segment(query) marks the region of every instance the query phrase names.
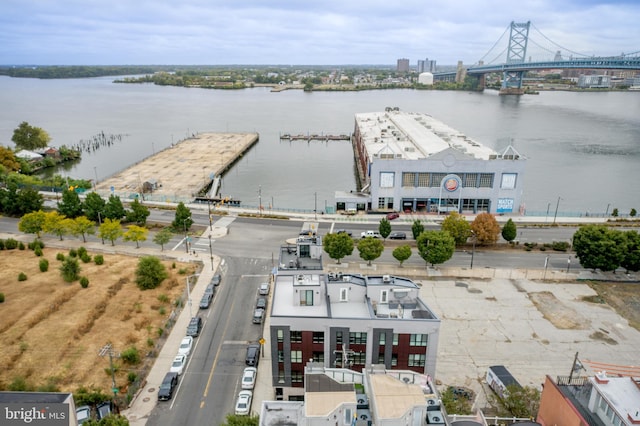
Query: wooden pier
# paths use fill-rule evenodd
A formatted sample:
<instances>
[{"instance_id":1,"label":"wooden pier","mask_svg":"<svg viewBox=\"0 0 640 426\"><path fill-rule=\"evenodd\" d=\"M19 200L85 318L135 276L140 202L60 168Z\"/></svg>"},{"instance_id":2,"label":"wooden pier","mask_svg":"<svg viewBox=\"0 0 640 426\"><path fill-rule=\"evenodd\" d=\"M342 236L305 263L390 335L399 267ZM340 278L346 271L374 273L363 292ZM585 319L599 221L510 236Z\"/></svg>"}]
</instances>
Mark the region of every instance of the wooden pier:
<instances>
[{"instance_id":1,"label":"wooden pier","mask_svg":"<svg viewBox=\"0 0 640 426\"><path fill-rule=\"evenodd\" d=\"M351 135L343 134L338 135L324 134L292 134L286 133L280 135L280 140L299 141L339 141L337 140L351 141Z\"/></svg>"}]
</instances>

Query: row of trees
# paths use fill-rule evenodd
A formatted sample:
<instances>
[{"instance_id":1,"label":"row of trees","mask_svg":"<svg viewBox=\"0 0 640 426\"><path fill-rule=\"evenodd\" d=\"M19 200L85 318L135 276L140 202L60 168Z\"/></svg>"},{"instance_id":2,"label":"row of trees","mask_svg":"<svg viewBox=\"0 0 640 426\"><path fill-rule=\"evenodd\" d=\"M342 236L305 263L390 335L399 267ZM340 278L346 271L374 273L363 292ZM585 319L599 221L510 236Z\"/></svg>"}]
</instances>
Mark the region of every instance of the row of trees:
<instances>
[{"instance_id":1,"label":"row of trees","mask_svg":"<svg viewBox=\"0 0 640 426\"><path fill-rule=\"evenodd\" d=\"M468 223L463 215L453 212L444 220L440 231L425 231L424 226L419 219L413 222L412 231L420 257L427 263L432 265L444 263L452 257L456 246L467 243L468 239L473 237L476 243L482 245L496 244L500 235L508 241L513 240L517 234L517 230L511 218L502 229L493 216L487 213L479 214L472 223ZM353 250L357 247L360 257L369 263L380 257L384 250L384 242L371 237L361 239L356 245L351 237L347 233L327 234L322 241L324 249L330 257L340 263L341 259L352 254ZM394 249L392 256L402 264L412 255L411 246L403 245ZM384 240L391 234L391 226L390 221L383 217L379 224L378 231Z\"/></svg>"},{"instance_id":2,"label":"row of trees","mask_svg":"<svg viewBox=\"0 0 640 426\"><path fill-rule=\"evenodd\" d=\"M582 267L590 269L605 271L614 271L620 267L636 272L640 270L640 235L636 230L624 231L609 228L603 225L586 225L576 231L573 237L573 247Z\"/></svg>"}]
</instances>

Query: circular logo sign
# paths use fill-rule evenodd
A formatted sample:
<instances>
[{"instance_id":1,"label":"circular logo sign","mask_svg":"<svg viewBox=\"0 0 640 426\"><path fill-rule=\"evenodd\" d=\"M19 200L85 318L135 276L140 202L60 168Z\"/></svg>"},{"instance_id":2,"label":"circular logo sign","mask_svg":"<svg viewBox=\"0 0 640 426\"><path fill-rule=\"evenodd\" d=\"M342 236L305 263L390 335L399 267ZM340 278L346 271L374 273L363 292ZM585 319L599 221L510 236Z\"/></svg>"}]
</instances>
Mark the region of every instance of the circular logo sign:
<instances>
[{"instance_id":1,"label":"circular logo sign","mask_svg":"<svg viewBox=\"0 0 640 426\"><path fill-rule=\"evenodd\" d=\"M448 192L453 192L457 190L459 186L459 182L458 179L454 178L450 178L444 181L444 187Z\"/></svg>"}]
</instances>

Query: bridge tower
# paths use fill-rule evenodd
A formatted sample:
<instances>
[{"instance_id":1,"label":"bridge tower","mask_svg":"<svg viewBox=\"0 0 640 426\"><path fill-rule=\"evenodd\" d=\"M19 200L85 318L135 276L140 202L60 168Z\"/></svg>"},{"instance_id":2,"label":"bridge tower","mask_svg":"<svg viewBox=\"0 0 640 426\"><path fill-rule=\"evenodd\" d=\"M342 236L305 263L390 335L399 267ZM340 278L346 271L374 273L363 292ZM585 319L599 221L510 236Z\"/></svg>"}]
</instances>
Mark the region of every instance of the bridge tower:
<instances>
[{"instance_id":1,"label":"bridge tower","mask_svg":"<svg viewBox=\"0 0 640 426\"><path fill-rule=\"evenodd\" d=\"M530 24L530 20L525 23L516 23L512 21L510 29L510 36L506 64L516 64L525 62ZM503 78L500 94L523 94L522 81L523 71L504 71Z\"/></svg>"}]
</instances>

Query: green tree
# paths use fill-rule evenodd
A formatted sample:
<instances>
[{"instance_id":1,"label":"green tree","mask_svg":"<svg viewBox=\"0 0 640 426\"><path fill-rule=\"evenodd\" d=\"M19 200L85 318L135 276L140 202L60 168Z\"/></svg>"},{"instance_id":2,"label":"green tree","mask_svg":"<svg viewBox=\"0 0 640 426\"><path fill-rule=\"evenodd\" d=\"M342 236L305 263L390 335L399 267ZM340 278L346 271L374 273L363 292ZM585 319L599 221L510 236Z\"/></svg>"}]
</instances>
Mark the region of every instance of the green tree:
<instances>
[{"instance_id":1,"label":"green tree","mask_svg":"<svg viewBox=\"0 0 640 426\"><path fill-rule=\"evenodd\" d=\"M471 227L466 218L457 212L452 212L442 221L441 229L448 232L454 239L456 246L465 244L471 235Z\"/></svg>"},{"instance_id":2,"label":"green tree","mask_svg":"<svg viewBox=\"0 0 640 426\"><path fill-rule=\"evenodd\" d=\"M635 208L632 208L630 211L629 216L633 218L634 217L637 215L637 212Z\"/></svg>"},{"instance_id":3,"label":"green tree","mask_svg":"<svg viewBox=\"0 0 640 426\"><path fill-rule=\"evenodd\" d=\"M65 189L62 194L62 200L58 204L58 211L63 215L67 217L72 219L82 215L83 214L82 203L80 199L78 194L74 191Z\"/></svg>"},{"instance_id":4,"label":"green tree","mask_svg":"<svg viewBox=\"0 0 640 426\"><path fill-rule=\"evenodd\" d=\"M139 202L137 198L130 204L130 210L126 212L126 217L128 222L134 223L139 226L145 226L147 218L150 214L149 209L144 205Z\"/></svg>"},{"instance_id":5,"label":"green tree","mask_svg":"<svg viewBox=\"0 0 640 426\"><path fill-rule=\"evenodd\" d=\"M72 235L77 236L82 236L83 242L86 242L86 234L92 234L95 232L94 227L95 223L90 220L84 216L79 216L72 220L71 225L70 231Z\"/></svg>"},{"instance_id":6,"label":"green tree","mask_svg":"<svg viewBox=\"0 0 640 426\"><path fill-rule=\"evenodd\" d=\"M43 232L56 235L62 240L64 235L66 235L70 230L70 224L69 219L62 215L56 211L45 212L45 218L43 226Z\"/></svg>"},{"instance_id":7,"label":"green tree","mask_svg":"<svg viewBox=\"0 0 640 426\"><path fill-rule=\"evenodd\" d=\"M323 240L323 247L329 256L331 258L336 260L339 265L342 258L352 254L354 249L354 243L352 238L346 233L332 233L324 236Z\"/></svg>"},{"instance_id":8,"label":"green tree","mask_svg":"<svg viewBox=\"0 0 640 426\"><path fill-rule=\"evenodd\" d=\"M504 239L509 242L513 241L516 238L517 234L517 229L515 224L510 217L503 227L502 230L501 234Z\"/></svg>"},{"instance_id":9,"label":"green tree","mask_svg":"<svg viewBox=\"0 0 640 426\"><path fill-rule=\"evenodd\" d=\"M446 410L447 414L468 415L473 413L472 405L470 400L464 397L459 395L455 395L453 391L455 389L452 387L448 387L445 391L441 393L442 404L443 404Z\"/></svg>"},{"instance_id":10,"label":"green tree","mask_svg":"<svg viewBox=\"0 0 640 426\"><path fill-rule=\"evenodd\" d=\"M497 395L493 395L489 398L493 405L497 405L498 409L498 415L505 417L536 418L539 409L540 401L540 391L532 387L528 386L521 387L517 385L513 384L507 386L507 391L504 398L500 399Z\"/></svg>"},{"instance_id":11,"label":"green tree","mask_svg":"<svg viewBox=\"0 0 640 426\"><path fill-rule=\"evenodd\" d=\"M139 248L139 241L146 241L148 233L148 229L140 226L132 225L128 227L128 229L123 235L124 241L136 241L136 248Z\"/></svg>"},{"instance_id":12,"label":"green tree","mask_svg":"<svg viewBox=\"0 0 640 426\"><path fill-rule=\"evenodd\" d=\"M357 245L360 257L368 262L370 266L372 261L380 257L384 249L384 245L383 242L376 238L371 237L367 237L360 240Z\"/></svg>"},{"instance_id":13,"label":"green tree","mask_svg":"<svg viewBox=\"0 0 640 426\"><path fill-rule=\"evenodd\" d=\"M164 265L156 257L150 256L145 256L140 259L136 271L136 285L142 290L153 289L160 285L162 281L168 277L168 274Z\"/></svg>"},{"instance_id":14,"label":"green tree","mask_svg":"<svg viewBox=\"0 0 640 426\"><path fill-rule=\"evenodd\" d=\"M243 416L232 414L228 414L224 423L219 426L259 426L259 416Z\"/></svg>"},{"instance_id":15,"label":"green tree","mask_svg":"<svg viewBox=\"0 0 640 426\"><path fill-rule=\"evenodd\" d=\"M501 229L494 216L488 213L479 213L471 224L471 228L476 238L478 244L483 245L491 245L496 243L500 234Z\"/></svg>"},{"instance_id":16,"label":"green tree","mask_svg":"<svg viewBox=\"0 0 640 426\"><path fill-rule=\"evenodd\" d=\"M381 236L386 240L386 238L390 235L391 231L391 225L390 221L386 218L383 217L380 221L379 225L378 230Z\"/></svg>"},{"instance_id":17,"label":"green tree","mask_svg":"<svg viewBox=\"0 0 640 426\"><path fill-rule=\"evenodd\" d=\"M30 234L35 234L38 239L42 235L40 235L43 230L46 216L42 210L39 211L28 213L22 216L22 217L18 224L18 229L22 232Z\"/></svg>"},{"instance_id":18,"label":"green tree","mask_svg":"<svg viewBox=\"0 0 640 426\"><path fill-rule=\"evenodd\" d=\"M164 244L166 244L171 240L173 233L172 233L170 228L162 228L161 230L156 233L153 239L153 242L159 245L161 245L161 251L165 250L164 249Z\"/></svg>"},{"instance_id":19,"label":"green tree","mask_svg":"<svg viewBox=\"0 0 640 426\"><path fill-rule=\"evenodd\" d=\"M122 230L120 221L118 220L105 219L99 227L98 235L100 238L107 239L112 242L111 243L113 247L115 245L115 241L123 235L123 230Z\"/></svg>"},{"instance_id":20,"label":"green tree","mask_svg":"<svg viewBox=\"0 0 640 426\"><path fill-rule=\"evenodd\" d=\"M610 229L603 225L588 225L582 227L575 232L573 238L573 247L582 267L594 270L599 269L603 271L615 271L622 263L625 257L626 251L626 239L624 233L620 231Z\"/></svg>"},{"instance_id":21,"label":"green tree","mask_svg":"<svg viewBox=\"0 0 640 426\"><path fill-rule=\"evenodd\" d=\"M416 241L420 256L428 263L433 265L443 263L451 258L455 249L455 239L446 231L426 231L419 235Z\"/></svg>"},{"instance_id":22,"label":"green tree","mask_svg":"<svg viewBox=\"0 0 640 426\"><path fill-rule=\"evenodd\" d=\"M109 197L104 209L104 217L110 219L115 220L119 220L126 216L126 212L121 201L120 197L112 194Z\"/></svg>"},{"instance_id":23,"label":"green tree","mask_svg":"<svg viewBox=\"0 0 640 426\"><path fill-rule=\"evenodd\" d=\"M17 198L16 202L18 209L18 214L23 214L32 212L37 211L42 209L44 205L44 200L41 194L36 190L32 188L28 187L27 188L23 188L17 191Z\"/></svg>"},{"instance_id":24,"label":"green tree","mask_svg":"<svg viewBox=\"0 0 640 426\"><path fill-rule=\"evenodd\" d=\"M95 222L101 222L102 218L106 218L104 213L106 202L99 194L95 192L90 192L85 198L83 205L83 210L86 217L91 220Z\"/></svg>"},{"instance_id":25,"label":"green tree","mask_svg":"<svg viewBox=\"0 0 640 426\"><path fill-rule=\"evenodd\" d=\"M619 213L618 208L614 208L612 211L611 215L614 217L618 217Z\"/></svg>"},{"instance_id":26,"label":"green tree","mask_svg":"<svg viewBox=\"0 0 640 426\"><path fill-rule=\"evenodd\" d=\"M17 150L34 150L47 147L50 140L51 139L47 132L38 127L32 126L27 122L22 122L14 131L12 138Z\"/></svg>"},{"instance_id":27,"label":"green tree","mask_svg":"<svg viewBox=\"0 0 640 426\"><path fill-rule=\"evenodd\" d=\"M81 269L77 258L69 256L68 255L62 263L60 267L61 274L65 282L72 282L78 279Z\"/></svg>"},{"instance_id":28,"label":"green tree","mask_svg":"<svg viewBox=\"0 0 640 426\"><path fill-rule=\"evenodd\" d=\"M413 239L417 239L420 234L424 231L424 227L420 220L418 219L417 219L413 222L411 230L412 228Z\"/></svg>"},{"instance_id":29,"label":"green tree","mask_svg":"<svg viewBox=\"0 0 640 426\"><path fill-rule=\"evenodd\" d=\"M183 202L181 202L177 205L176 209L174 221L172 222L172 226L175 232L179 232L183 231L185 232L189 230L193 223L192 214L189 208L185 206Z\"/></svg>"},{"instance_id":30,"label":"green tree","mask_svg":"<svg viewBox=\"0 0 640 426\"><path fill-rule=\"evenodd\" d=\"M623 260L620 265L621 267L625 268L627 272L631 271L634 272L640 271L640 234L634 230L629 231L625 231L624 234L626 241L626 249Z\"/></svg>"},{"instance_id":31,"label":"green tree","mask_svg":"<svg viewBox=\"0 0 640 426\"><path fill-rule=\"evenodd\" d=\"M411 247L408 245L403 245L394 249L392 253L393 257L400 262L400 266L402 266L404 261L405 261L410 258L412 254Z\"/></svg>"}]
</instances>

